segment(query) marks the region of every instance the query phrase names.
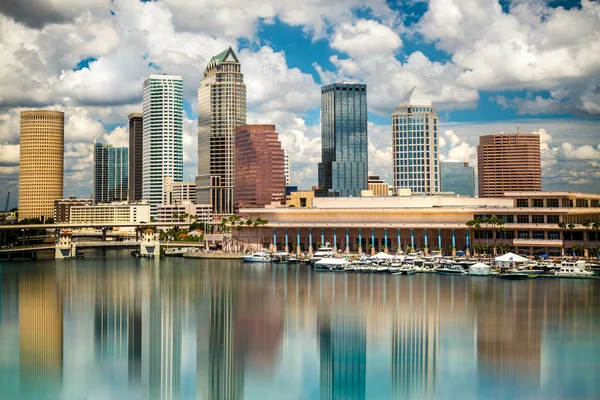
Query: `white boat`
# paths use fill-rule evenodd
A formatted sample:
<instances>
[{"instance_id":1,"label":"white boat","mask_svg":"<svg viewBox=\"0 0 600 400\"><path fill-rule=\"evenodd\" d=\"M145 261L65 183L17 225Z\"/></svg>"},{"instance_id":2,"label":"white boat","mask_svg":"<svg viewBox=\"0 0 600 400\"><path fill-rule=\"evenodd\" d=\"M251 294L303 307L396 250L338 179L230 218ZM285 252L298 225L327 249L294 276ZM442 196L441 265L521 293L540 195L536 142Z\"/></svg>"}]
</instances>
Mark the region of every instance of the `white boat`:
<instances>
[{"instance_id":1,"label":"white boat","mask_svg":"<svg viewBox=\"0 0 600 400\"><path fill-rule=\"evenodd\" d=\"M269 253L262 251L258 251L260 252L256 252L251 255L241 256L242 261L245 262L255 262L264 263L269 262L271 261L271 257Z\"/></svg>"},{"instance_id":2,"label":"white boat","mask_svg":"<svg viewBox=\"0 0 600 400\"><path fill-rule=\"evenodd\" d=\"M271 256L271 261L275 263L286 264L290 261L290 254L286 252L277 252Z\"/></svg>"},{"instance_id":3,"label":"white boat","mask_svg":"<svg viewBox=\"0 0 600 400\"><path fill-rule=\"evenodd\" d=\"M343 272L347 266L351 265L351 263L343 259L339 258L324 258L319 260L314 263L314 270L317 271Z\"/></svg>"},{"instance_id":4,"label":"white boat","mask_svg":"<svg viewBox=\"0 0 600 400\"><path fill-rule=\"evenodd\" d=\"M466 275L466 271L461 267L457 265L442 265L442 266L435 268L435 272L439 274L446 275Z\"/></svg>"},{"instance_id":5,"label":"white boat","mask_svg":"<svg viewBox=\"0 0 600 400\"><path fill-rule=\"evenodd\" d=\"M483 263L475 263L477 264L470 265L469 268L469 275L478 276L488 276L490 275L491 267L490 265Z\"/></svg>"},{"instance_id":6,"label":"white boat","mask_svg":"<svg viewBox=\"0 0 600 400\"><path fill-rule=\"evenodd\" d=\"M330 258L334 257L335 253L334 249L327 244L326 245L326 246L321 247L312 255L314 256L309 259L310 264L314 264L318 261L324 258Z\"/></svg>"},{"instance_id":7,"label":"white boat","mask_svg":"<svg viewBox=\"0 0 600 400\"><path fill-rule=\"evenodd\" d=\"M561 262L560 268L556 271L554 275L559 277L578 278L587 278L592 276L593 272L585 269L585 262L580 260L576 262L565 261Z\"/></svg>"},{"instance_id":8,"label":"white boat","mask_svg":"<svg viewBox=\"0 0 600 400\"><path fill-rule=\"evenodd\" d=\"M184 248L166 248L164 252L165 256L174 257L180 257L187 253L191 252L192 249L187 247L182 247Z\"/></svg>"},{"instance_id":9,"label":"white boat","mask_svg":"<svg viewBox=\"0 0 600 400\"><path fill-rule=\"evenodd\" d=\"M415 265L407 264L403 264L398 270L398 271L391 273L394 275L408 275L417 274L417 269L413 266Z\"/></svg>"}]
</instances>

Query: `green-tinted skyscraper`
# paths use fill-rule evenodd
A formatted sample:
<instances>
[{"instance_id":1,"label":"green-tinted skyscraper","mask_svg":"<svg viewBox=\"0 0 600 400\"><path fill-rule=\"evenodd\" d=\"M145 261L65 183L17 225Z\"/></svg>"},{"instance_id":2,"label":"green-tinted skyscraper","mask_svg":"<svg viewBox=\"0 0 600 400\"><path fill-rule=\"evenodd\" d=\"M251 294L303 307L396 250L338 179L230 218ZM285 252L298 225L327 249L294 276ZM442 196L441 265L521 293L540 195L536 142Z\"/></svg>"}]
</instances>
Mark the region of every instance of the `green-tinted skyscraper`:
<instances>
[{"instance_id":1,"label":"green-tinted skyscraper","mask_svg":"<svg viewBox=\"0 0 600 400\"><path fill-rule=\"evenodd\" d=\"M94 168L93 191L93 200L95 204L100 203L106 203L114 201L126 201L128 198L128 147L116 147L94 142Z\"/></svg>"},{"instance_id":2,"label":"green-tinted skyscraper","mask_svg":"<svg viewBox=\"0 0 600 400\"><path fill-rule=\"evenodd\" d=\"M322 145L322 162L318 164L319 186L328 190L330 195L345 197L351 196L360 197L360 190L367 190L368 158L367 107L367 93L365 84L346 82L342 83L334 83L321 88L321 123Z\"/></svg>"}]
</instances>

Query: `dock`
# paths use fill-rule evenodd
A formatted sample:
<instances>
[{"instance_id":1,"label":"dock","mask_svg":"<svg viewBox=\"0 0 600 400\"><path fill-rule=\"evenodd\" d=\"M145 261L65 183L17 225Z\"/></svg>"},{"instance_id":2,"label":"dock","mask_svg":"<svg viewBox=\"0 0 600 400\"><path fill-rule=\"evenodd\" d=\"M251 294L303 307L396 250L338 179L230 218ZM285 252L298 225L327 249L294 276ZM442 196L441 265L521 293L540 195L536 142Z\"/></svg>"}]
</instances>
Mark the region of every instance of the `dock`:
<instances>
[{"instance_id":1,"label":"dock","mask_svg":"<svg viewBox=\"0 0 600 400\"><path fill-rule=\"evenodd\" d=\"M187 258L210 259L240 259L241 255L233 253L213 252L191 252L189 253L183 253L183 257Z\"/></svg>"}]
</instances>

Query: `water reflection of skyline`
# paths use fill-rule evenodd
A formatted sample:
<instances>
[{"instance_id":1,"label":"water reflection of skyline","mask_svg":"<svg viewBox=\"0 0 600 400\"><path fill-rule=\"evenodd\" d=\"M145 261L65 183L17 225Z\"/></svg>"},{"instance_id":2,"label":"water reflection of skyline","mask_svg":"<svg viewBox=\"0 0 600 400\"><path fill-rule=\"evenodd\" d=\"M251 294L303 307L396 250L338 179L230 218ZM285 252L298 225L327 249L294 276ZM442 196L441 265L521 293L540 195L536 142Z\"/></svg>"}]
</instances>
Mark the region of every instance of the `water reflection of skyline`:
<instances>
[{"instance_id":1,"label":"water reflection of skyline","mask_svg":"<svg viewBox=\"0 0 600 400\"><path fill-rule=\"evenodd\" d=\"M390 276L318 274L301 267L245 267L217 262L195 265L178 260L144 263L134 268L128 260L86 268L52 263L20 270L3 266L0 278L0 349L6 349L0 360L0 393L15 393L9 398L53 398L84 393L82 387L111 387L124 398L172 399L303 398L339 399L394 398L569 398L563 386L576 381L580 397L597 397L600 392L592 370L598 369L599 285L595 282L553 280L511 283L488 279L424 276L402 279ZM576 374L568 371L584 357L586 366ZM574 359L569 349L581 356Z\"/></svg>"}]
</instances>

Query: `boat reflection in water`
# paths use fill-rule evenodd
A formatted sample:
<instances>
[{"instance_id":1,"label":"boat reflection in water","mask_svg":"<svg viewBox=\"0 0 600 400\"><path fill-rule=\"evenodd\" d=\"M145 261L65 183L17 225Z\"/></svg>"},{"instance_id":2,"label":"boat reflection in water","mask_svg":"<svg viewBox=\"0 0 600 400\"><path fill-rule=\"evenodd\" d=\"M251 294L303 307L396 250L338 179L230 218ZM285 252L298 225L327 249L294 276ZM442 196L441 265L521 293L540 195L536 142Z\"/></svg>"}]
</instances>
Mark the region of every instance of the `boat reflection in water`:
<instances>
[{"instance_id":1,"label":"boat reflection in water","mask_svg":"<svg viewBox=\"0 0 600 400\"><path fill-rule=\"evenodd\" d=\"M492 279L461 279L435 274L416 274L410 278L385 274L330 274L315 272L308 265L290 264L286 267L236 262L177 258L133 259L125 252L108 253L110 258L94 253L81 260L4 264L0 268L0 397L15 399L91 398L148 399L398 399L411 398L466 399L489 398L531 399L600 398L600 384L596 377L600 364L600 346L597 339L600 328L600 286L596 280L539 279L516 282Z\"/></svg>"}]
</instances>

